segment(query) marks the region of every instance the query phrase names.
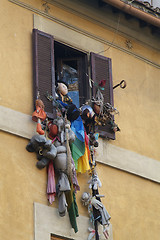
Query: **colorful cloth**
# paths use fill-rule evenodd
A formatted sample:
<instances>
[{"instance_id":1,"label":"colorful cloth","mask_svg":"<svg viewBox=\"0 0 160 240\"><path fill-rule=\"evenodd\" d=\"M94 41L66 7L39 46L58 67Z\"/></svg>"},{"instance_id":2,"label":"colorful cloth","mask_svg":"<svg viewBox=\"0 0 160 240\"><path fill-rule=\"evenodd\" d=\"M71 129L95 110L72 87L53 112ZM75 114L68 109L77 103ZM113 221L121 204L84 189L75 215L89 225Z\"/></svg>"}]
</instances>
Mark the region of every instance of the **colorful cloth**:
<instances>
[{"instance_id":1,"label":"colorful cloth","mask_svg":"<svg viewBox=\"0 0 160 240\"><path fill-rule=\"evenodd\" d=\"M79 158L78 161L78 165L77 172L80 173L85 173L85 172L90 170L89 159L87 147L85 144L85 151L84 155Z\"/></svg>"},{"instance_id":2,"label":"colorful cloth","mask_svg":"<svg viewBox=\"0 0 160 240\"><path fill-rule=\"evenodd\" d=\"M78 232L77 222L76 221L76 217L78 217L79 216L78 211L78 207L76 202L75 191L73 190L73 186L71 183L71 191L69 191L65 193L68 206L68 208L67 206L70 221L71 225L75 232L75 233Z\"/></svg>"},{"instance_id":3,"label":"colorful cloth","mask_svg":"<svg viewBox=\"0 0 160 240\"><path fill-rule=\"evenodd\" d=\"M90 170L89 161L89 157L90 153L88 145L88 137L85 131L81 117L79 116L75 121L71 122L71 128L74 133L75 133L76 137L75 141L72 143L71 148L72 156L74 160L76 169L78 173L84 173L89 170Z\"/></svg>"},{"instance_id":4,"label":"colorful cloth","mask_svg":"<svg viewBox=\"0 0 160 240\"><path fill-rule=\"evenodd\" d=\"M55 175L54 170L53 163L51 160L48 167L48 178L47 191L49 203L52 204L53 202L54 201L55 201L56 190L55 179Z\"/></svg>"},{"instance_id":5,"label":"colorful cloth","mask_svg":"<svg viewBox=\"0 0 160 240\"><path fill-rule=\"evenodd\" d=\"M78 183L76 170L74 161L72 157L71 156L72 170L72 180L71 178L73 186L73 187L75 191L76 194L78 190L79 191L80 191L80 187Z\"/></svg>"}]
</instances>

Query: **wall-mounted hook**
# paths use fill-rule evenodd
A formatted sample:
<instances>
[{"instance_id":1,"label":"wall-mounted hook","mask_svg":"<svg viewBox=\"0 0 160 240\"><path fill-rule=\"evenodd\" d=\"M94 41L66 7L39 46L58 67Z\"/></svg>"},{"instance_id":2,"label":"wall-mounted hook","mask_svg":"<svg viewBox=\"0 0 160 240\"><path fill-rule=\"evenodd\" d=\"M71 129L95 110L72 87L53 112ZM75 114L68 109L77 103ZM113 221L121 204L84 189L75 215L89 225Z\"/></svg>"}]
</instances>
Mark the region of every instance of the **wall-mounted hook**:
<instances>
[{"instance_id":1,"label":"wall-mounted hook","mask_svg":"<svg viewBox=\"0 0 160 240\"><path fill-rule=\"evenodd\" d=\"M113 89L117 88L119 86L123 89L127 86L126 82L127 81L123 80L121 82L113 87Z\"/></svg>"}]
</instances>

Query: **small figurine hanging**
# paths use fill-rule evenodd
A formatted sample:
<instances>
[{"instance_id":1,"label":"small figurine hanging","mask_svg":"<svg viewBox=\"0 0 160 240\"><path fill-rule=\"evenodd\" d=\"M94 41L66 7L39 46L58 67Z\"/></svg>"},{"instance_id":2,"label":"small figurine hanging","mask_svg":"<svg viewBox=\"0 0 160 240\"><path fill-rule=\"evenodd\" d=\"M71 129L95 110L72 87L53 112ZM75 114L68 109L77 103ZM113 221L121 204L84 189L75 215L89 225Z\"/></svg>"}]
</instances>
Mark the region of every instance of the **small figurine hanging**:
<instances>
[{"instance_id":1,"label":"small figurine hanging","mask_svg":"<svg viewBox=\"0 0 160 240\"><path fill-rule=\"evenodd\" d=\"M41 121L44 121L46 118L46 114L44 110L44 102L43 104L42 100L38 99L36 101L36 109L33 113L32 116L32 120L36 122L37 122L37 130L36 128L37 133L41 134L39 135L44 135L44 130L42 130Z\"/></svg>"},{"instance_id":2,"label":"small figurine hanging","mask_svg":"<svg viewBox=\"0 0 160 240\"><path fill-rule=\"evenodd\" d=\"M101 80L99 84L97 86L96 84L97 90L95 98L92 98L93 107L94 113L95 111L95 116L94 121L95 119L95 125L104 126L108 123L111 127L111 129L113 132L120 131L119 127L118 126L114 121L114 115L119 113L117 109L113 107L110 103L107 102L106 104L104 101L104 97L101 91L105 90L104 89L105 83L106 85L106 80Z\"/></svg>"},{"instance_id":3,"label":"small figurine hanging","mask_svg":"<svg viewBox=\"0 0 160 240\"><path fill-rule=\"evenodd\" d=\"M97 188L102 186L102 184L99 178L98 177L97 172L96 174L95 168L92 172L92 175L89 181L88 180L89 188L90 189L94 188L93 189L93 190L97 190L99 189Z\"/></svg>"},{"instance_id":4,"label":"small figurine hanging","mask_svg":"<svg viewBox=\"0 0 160 240\"><path fill-rule=\"evenodd\" d=\"M72 99L69 97L68 92L68 84L66 82L62 81L58 81L57 84L56 91L57 89L57 95L58 93L56 101L67 110L67 119L71 122L75 120L79 117L80 113L79 109L74 105L76 104L73 104Z\"/></svg>"},{"instance_id":5,"label":"small figurine hanging","mask_svg":"<svg viewBox=\"0 0 160 240\"><path fill-rule=\"evenodd\" d=\"M102 195L96 194L95 196L91 196L89 193L85 192L82 195L81 199L84 206L88 206L88 210L90 218L91 223L93 224L95 229L92 232L92 237L95 236L95 239L98 240L99 240L98 227L98 221L103 227L103 233L106 239L110 238L109 237L109 230L110 220L111 218L109 214L100 200L100 197L105 197ZM91 239L91 235L89 235L90 240Z\"/></svg>"}]
</instances>

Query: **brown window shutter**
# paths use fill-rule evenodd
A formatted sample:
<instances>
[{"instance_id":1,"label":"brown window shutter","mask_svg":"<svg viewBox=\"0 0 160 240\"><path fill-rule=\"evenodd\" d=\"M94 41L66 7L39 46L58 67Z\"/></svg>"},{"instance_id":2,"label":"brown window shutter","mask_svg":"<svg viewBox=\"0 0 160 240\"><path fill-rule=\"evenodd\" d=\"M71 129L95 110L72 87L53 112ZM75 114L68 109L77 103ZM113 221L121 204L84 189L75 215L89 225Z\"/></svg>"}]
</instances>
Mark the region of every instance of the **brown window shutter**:
<instances>
[{"instance_id":1,"label":"brown window shutter","mask_svg":"<svg viewBox=\"0 0 160 240\"><path fill-rule=\"evenodd\" d=\"M79 80L80 78L79 85L79 92L80 102L80 106L82 106L89 98L90 97L89 92L89 88L88 71L88 62L87 55L82 56L84 57L79 58L78 65L79 63Z\"/></svg>"},{"instance_id":2,"label":"brown window shutter","mask_svg":"<svg viewBox=\"0 0 160 240\"><path fill-rule=\"evenodd\" d=\"M100 81L102 80L106 80L105 88L103 92L102 90L102 93L104 97L104 102L106 103L110 103L113 107L113 92L112 73L112 66L111 59L94 53L91 53L91 77L94 82L94 83L99 84ZM100 135L102 137L106 137L110 139L115 139L115 133L112 131L111 126L108 122L105 126L98 126L97 131ZM95 98L97 88L94 85L93 90L93 95Z\"/></svg>"},{"instance_id":3,"label":"brown window shutter","mask_svg":"<svg viewBox=\"0 0 160 240\"><path fill-rule=\"evenodd\" d=\"M35 101L39 95L45 106L45 113L46 111L48 117L53 118L54 109L53 106L53 102L50 102L45 96L47 92L54 97L55 97L55 80L54 59L54 41L53 36L50 35L40 31L36 29L33 29L33 65L34 91L34 103L35 105Z\"/></svg>"}]
</instances>

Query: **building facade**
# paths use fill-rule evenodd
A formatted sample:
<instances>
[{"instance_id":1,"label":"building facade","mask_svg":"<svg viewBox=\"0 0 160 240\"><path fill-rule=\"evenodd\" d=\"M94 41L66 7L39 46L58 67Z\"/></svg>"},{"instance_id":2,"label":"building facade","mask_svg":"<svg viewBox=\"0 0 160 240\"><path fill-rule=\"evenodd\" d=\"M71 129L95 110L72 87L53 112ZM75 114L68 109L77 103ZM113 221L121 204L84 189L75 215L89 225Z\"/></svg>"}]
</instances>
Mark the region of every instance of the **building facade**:
<instances>
[{"instance_id":1,"label":"building facade","mask_svg":"<svg viewBox=\"0 0 160 240\"><path fill-rule=\"evenodd\" d=\"M1 239L25 240L74 239L88 239L89 218L87 208L82 205L81 198L83 192L89 192L88 183L90 177L88 173L78 174L78 180L80 188L76 196L80 216L77 218L78 232L74 233L71 227L68 216L59 217L57 209L58 205L57 199L53 204L49 206L46 194L47 182L47 169L40 170L36 168L37 156L26 151L27 144L36 131L36 125L31 116L34 110L35 94L33 84L36 77L35 70L34 43L33 36L35 32L48 36L53 36L54 46L52 54L54 59L51 64L53 73L57 78L61 71L61 67L66 66L70 61L74 62L79 70L81 82L79 86L79 105L83 104L91 95L92 90L90 86L92 81L102 80L102 67L98 73L98 63L93 61L94 55L102 59L109 59L107 73L109 72L108 79L112 78L111 89L125 79L126 88L117 87L113 89L112 103L118 110L120 114L115 115L115 120L121 130L110 136L100 129L99 146L96 151L97 172L102 185L98 192L106 196L101 200L111 216L110 235L109 239L131 239L151 239L158 240L160 233L160 190L159 186L160 180L160 151L159 144L160 135L159 118L160 96L159 92L160 86L159 78L160 68L160 46L159 42L160 32L160 20L158 6L147 5L141 1L115 1L81 0L48 0L44 1L36 0L1 0L1 35L0 40L1 46L0 61L1 91L0 95L1 109L0 127L1 131L1 162L0 187L1 191L0 230ZM128 14L120 4L131 8ZM99 226L100 239L105 239ZM46 88L54 89L54 85Z\"/></svg>"}]
</instances>

